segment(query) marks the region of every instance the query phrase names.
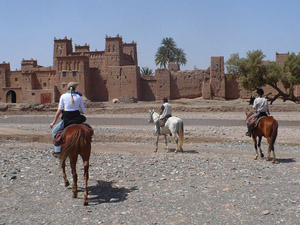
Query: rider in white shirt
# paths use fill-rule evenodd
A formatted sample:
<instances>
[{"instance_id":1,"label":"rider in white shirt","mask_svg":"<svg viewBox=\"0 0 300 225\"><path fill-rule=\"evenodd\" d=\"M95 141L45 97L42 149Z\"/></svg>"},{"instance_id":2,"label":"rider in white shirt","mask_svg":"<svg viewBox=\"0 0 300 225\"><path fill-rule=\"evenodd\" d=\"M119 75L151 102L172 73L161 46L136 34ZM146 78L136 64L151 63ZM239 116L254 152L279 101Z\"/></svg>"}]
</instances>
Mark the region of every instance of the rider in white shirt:
<instances>
[{"instance_id":1,"label":"rider in white shirt","mask_svg":"<svg viewBox=\"0 0 300 225\"><path fill-rule=\"evenodd\" d=\"M168 118L172 116L172 107L170 103L168 103L168 99L166 98L163 99L164 104L161 106L159 120L158 119L155 125L156 125L156 131L157 135L160 135L160 130L159 121L161 120L165 120L165 122L166 122Z\"/></svg>"},{"instance_id":2,"label":"rider in white shirt","mask_svg":"<svg viewBox=\"0 0 300 225\"><path fill-rule=\"evenodd\" d=\"M264 92L263 89L259 88L257 89L257 93L259 97L255 98L253 105L253 107L255 110L255 111L246 121L248 129L246 135L251 137L251 132L252 130L249 125L250 120L255 117L267 116L270 115L269 109L268 107L268 103L267 99L263 97Z\"/></svg>"},{"instance_id":3,"label":"rider in white shirt","mask_svg":"<svg viewBox=\"0 0 300 225\"><path fill-rule=\"evenodd\" d=\"M80 112L81 113L86 113L85 106L84 108L84 103L81 97L81 93L75 92L75 90L78 84L74 82L69 82L68 85L68 91L61 96L59 102L58 109L56 113L55 117L52 123L50 123L50 128L52 129L61 114L63 115L62 117L62 121L59 122L53 130L52 132L53 138L57 132L64 129L68 124L68 122L81 116ZM55 146L53 155L56 157L59 157L61 150L61 146Z\"/></svg>"}]
</instances>

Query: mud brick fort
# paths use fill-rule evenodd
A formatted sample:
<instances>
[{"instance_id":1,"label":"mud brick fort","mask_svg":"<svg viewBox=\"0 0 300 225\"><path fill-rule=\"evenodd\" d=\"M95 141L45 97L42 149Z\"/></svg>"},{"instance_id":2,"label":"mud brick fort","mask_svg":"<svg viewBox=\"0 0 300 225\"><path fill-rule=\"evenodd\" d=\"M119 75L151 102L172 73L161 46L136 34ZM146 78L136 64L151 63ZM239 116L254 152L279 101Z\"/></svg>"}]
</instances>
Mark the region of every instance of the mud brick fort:
<instances>
[{"instance_id":1,"label":"mud brick fort","mask_svg":"<svg viewBox=\"0 0 300 225\"><path fill-rule=\"evenodd\" d=\"M53 66L47 67L39 66L37 60L32 59L28 60L23 59L21 63L21 70L11 71L10 64L4 62L0 64L0 102L5 103L49 103L58 102L60 95L67 91L67 85L71 80L79 83L77 90L82 93L85 98L91 101L110 101L116 97L122 102L149 101L157 100L167 97L171 99L203 97L205 99L226 99L249 98L250 93L242 89L238 81L234 79L226 80L224 73L224 56L211 57L210 66L208 69L197 69L190 71L180 71L179 65L170 62L167 69L155 69L155 76L141 76L138 64L137 47L136 42L124 43L121 36L117 35L116 37L105 36L105 51L91 51L89 45L75 45L75 52L73 49L72 39L65 38L59 39L54 38L53 59ZM276 61L282 62L288 54L280 54L276 53Z\"/></svg>"}]
</instances>

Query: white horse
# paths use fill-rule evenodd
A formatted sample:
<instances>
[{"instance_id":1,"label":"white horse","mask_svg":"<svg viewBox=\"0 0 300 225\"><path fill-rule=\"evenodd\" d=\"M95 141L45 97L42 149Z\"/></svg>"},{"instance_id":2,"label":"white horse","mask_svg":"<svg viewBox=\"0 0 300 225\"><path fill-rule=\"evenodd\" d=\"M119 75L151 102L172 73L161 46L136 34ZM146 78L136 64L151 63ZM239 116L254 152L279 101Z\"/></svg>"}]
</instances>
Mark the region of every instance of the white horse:
<instances>
[{"instance_id":1,"label":"white horse","mask_svg":"<svg viewBox=\"0 0 300 225\"><path fill-rule=\"evenodd\" d=\"M160 128L161 130L161 135L164 135L165 143L168 152L169 152L167 140L167 135L170 134L173 136L177 145L176 148L175 152L176 154L179 149L179 151L183 151L182 146L183 145L184 129L183 130L184 125L182 119L173 116L169 118L165 124L165 126ZM157 113L153 110L149 110L149 118L148 122L150 123L154 123L155 124L159 118L159 114ZM157 135L156 146L156 148L154 152L157 152L158 148L158 145L159 135ZM155 131L156 131L156 126L154 127ZM179 138L179 144L178 141L178 136Z\"/></svg>"}]
</instances>

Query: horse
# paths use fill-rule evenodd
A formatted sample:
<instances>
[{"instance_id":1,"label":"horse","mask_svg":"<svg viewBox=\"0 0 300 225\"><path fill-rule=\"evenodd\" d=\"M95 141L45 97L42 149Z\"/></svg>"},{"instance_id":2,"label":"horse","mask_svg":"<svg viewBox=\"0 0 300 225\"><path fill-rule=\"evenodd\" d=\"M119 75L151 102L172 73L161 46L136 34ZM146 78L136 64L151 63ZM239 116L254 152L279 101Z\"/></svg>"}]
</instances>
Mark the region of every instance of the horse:
<instances>
[{"instance_id":1,"label":"horse","mask_svg":"<svg viewBox=\"0 0 300 225\"><path fill-rule=\"evenodd\" d=\"M271 116L266 116L268 117L263 117L259 122L257 126L252 132L252 136L256 153L256 154L254 158L255 161L258 157L257 142L257 136L258 138L258 146L260 151L260 155L263 159L264 155L261 149L261 141L263 136L266 138L269 145L268 147L268 151L266 159L268 162L270 159L270 154L272 150L273 152L273 158L272 163L274 164L276 159L275 155L274 146L276 139L278 131L278 122ZM246 118L248 118L254 113L252 112L250 113L246 112Z\"/></svg>"},{"instance_id":2,"label":"horse","mask_svg":"<svg viewBox=\"0 0 300 225\"><path fill-rule=\"evenodd\" d=\"M87 190L89 174L89 161L91 150L91 137L93 134L93 130L89 125L79 124L69 125L65 130L65 134L62 140L60 162L60 166L63 171L63 176L66 188L70 184L67 177L65 170L65 161L69 156L70 162L73 179L73 189L72 187L73 194L73 198L77 198L77 180L76 165L79 154L83 160L84 170L84 177L85 181L84 194L84 205L88 205L88 192Z\"/></svg>"},{"instance_id":3,"label":"horse","mask_svg":"<svg viewBox=\"0 0 300 225\"><path fill-rule=\"evenodd\" d=\"M171 133L174 138L177 146L176 147L175 153L177 153L179 151L183 151L182 147L183 143L184 131L184 125L182 119L173 116L169 118L168 119L165 124L164 127L161 127L161 134L164 135L165 144L168 152L169 152L168 144L167 139L167 135ZM153 110L149 110L149 118L148 122L150 123L154 123L155 124L159 118L159 114L157 113ZM154 152L157 152L158 148L158 145L159 135L157 135L156 146L156 150L155 148ZM179 140L178 142L178 138L179 136Z\"/></svg>"}]
</instances>

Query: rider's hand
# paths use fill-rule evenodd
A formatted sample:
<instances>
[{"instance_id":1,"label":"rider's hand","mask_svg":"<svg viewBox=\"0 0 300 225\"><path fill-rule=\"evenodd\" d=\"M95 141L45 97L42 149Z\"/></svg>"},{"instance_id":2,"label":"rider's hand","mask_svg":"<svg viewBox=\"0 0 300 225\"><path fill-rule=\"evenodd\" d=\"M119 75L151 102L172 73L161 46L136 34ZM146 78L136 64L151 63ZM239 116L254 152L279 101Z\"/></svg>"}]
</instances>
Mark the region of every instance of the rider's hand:
<instances>
[{"instance_id":1,"label":"rider's hand","mask_svg":"<svg viewBox=\"0 0 300 225\"><path fill-rule=\"evenodd\" d=\"M50 128L51 128L51 130L54 125L53 121L52 123L49 124Z\"/></svg>"}]
</instances>

